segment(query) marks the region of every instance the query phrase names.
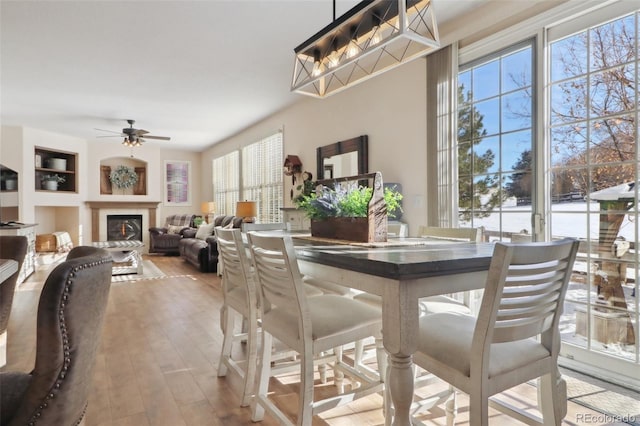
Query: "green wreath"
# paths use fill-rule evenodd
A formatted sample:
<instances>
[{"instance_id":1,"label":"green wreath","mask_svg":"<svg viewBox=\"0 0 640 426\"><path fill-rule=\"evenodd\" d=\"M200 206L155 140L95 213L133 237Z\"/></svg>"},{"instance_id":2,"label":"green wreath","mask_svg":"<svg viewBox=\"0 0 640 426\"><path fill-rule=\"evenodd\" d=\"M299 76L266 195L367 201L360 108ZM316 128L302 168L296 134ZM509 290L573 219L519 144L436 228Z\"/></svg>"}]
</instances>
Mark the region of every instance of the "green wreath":
<instances>
[{"instance_id":1,"label":"green wreath","mask_svg":"<svg viewBox=\"0 0 640 426\"><path fill-rule=\"evenodd\" d=\"M128 167L123 165L119 165L110 175L110 180L116 187L121 189L130 188L134 186L138 181L138 177L133 168Z\"/></svg>"}]
</instances>

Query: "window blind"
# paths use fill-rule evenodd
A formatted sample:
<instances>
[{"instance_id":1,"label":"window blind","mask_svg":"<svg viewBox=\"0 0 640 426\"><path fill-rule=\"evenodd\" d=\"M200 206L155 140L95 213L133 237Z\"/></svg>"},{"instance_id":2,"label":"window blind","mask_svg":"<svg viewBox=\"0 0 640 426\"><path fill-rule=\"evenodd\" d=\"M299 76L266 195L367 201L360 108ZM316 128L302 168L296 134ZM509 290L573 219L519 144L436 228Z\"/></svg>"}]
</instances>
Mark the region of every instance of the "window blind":
<instances>
[{"instance_id":1,"label":"window blind","mask_svg":"<svg viewBox=\"0 0 640 426\"><path fill-rule=\"evenodd\" d=\"M235 215L236 202L239 201L240 191L239 151L235 151L213 160L212 171L213 169L213 181L214 199L217 210L216 214Z\"/></svg>"},{"instance_id":2,"label":"window blind","mask_svg":"<svg viewBox=\"0 0 640 426\"><path fill-rule=\"evenodd\" d=\"M258 215L257 219L259 223L275 223L282 222L283 191L283 174L282 170L283 158L283 142L282 131L278 132L243 148L242 153L242 198L251 201L256 201L258 205Z\"/></svg>"}]
</instances>

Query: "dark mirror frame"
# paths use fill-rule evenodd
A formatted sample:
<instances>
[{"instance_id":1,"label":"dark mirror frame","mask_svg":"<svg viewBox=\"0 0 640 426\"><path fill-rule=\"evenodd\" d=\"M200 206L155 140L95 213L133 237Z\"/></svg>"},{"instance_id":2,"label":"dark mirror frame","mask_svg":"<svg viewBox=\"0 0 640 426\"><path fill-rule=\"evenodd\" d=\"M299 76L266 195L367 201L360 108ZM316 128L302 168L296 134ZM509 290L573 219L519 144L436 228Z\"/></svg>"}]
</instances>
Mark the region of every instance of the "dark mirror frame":
<instances>
[{"instance_id":1,"label":"dark mirror frame","mask_svg":"<svg viewBox=\"0 0 640 426\"><path fill-rule=\"evenodd\" d=\"M364 174L368 173L368 135L361 135L361 136L317 148L317 178L324 176L324 159L338 155L351 152L358 152L358 170L357 174Z\"/></svg>"}]
</instances>

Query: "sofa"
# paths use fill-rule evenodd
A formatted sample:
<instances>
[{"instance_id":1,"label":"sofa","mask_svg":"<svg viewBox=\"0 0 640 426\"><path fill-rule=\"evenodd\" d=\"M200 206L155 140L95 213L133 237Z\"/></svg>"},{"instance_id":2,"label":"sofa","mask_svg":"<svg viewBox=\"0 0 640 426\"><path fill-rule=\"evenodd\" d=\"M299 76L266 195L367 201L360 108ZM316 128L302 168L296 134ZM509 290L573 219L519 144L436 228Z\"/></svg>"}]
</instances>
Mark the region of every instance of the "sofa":
<instances>
[{"instance_id":1,"label":"sofa","mask_svg":"<svg viewBox=\"0 0 640 426\"><path fill-rule=\"evenodd\" d=\"M182 214L180 215L173 215L167 216L163 227L153 227L149 228L150 238L150 242L149 253L179 254L179 243L183 236L183 232L188 229L195 227L194 220L199 216L192 214Z\"/></svg>"},{"instance_id":2,"label":"sofa","mask_svg":"<svg viewBox=\"0 0 640 426\"><path fill-rule=\"evenodd\" d=\"M216 238L214 234L214 228L218 226L224 227L241 228L243 221L242 217L220 215L214 218L210 224L203 224L197 228L187 228L182 231L182 238L178 241L179 254L186 262L190 263L196 267L202 272L216 272L218 261L218 251Z\"/></svg>"}]
</instances>

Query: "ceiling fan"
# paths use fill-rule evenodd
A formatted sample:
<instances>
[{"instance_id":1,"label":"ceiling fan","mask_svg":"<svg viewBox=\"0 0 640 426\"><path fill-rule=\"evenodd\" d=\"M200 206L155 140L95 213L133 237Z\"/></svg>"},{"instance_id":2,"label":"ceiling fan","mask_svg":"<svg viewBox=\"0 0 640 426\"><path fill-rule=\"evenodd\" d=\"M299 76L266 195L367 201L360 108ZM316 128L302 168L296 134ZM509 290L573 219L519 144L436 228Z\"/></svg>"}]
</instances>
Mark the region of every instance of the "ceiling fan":
<instances>
[{"instance_id":1,"label":"ceiling fan","mask_svg":"<svg viewBox=\"0 0 640 426\"><path fill-rule=\"evenodd\" d=\"M97 136L100 137L124 137L123 145L130 147L137 146L141 146L145 141L145 139L170 140L170 137L162 136L157 136L149 135L147 130L139 129L135 129L133 126L136 120L128 119L127 122L130 126L122 129L122 132L116 132L108 130L100 129L94 129L97 130L112 133L117 133L119 136L114 136L110 135L106 136Z\"/></svg>"}]
</instances>

